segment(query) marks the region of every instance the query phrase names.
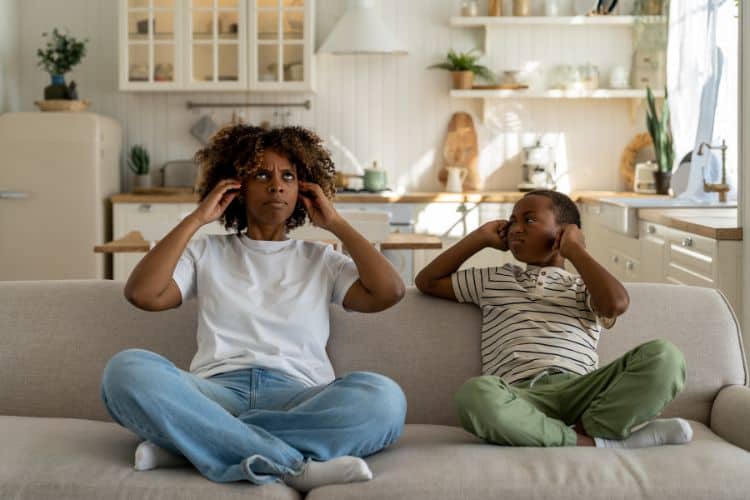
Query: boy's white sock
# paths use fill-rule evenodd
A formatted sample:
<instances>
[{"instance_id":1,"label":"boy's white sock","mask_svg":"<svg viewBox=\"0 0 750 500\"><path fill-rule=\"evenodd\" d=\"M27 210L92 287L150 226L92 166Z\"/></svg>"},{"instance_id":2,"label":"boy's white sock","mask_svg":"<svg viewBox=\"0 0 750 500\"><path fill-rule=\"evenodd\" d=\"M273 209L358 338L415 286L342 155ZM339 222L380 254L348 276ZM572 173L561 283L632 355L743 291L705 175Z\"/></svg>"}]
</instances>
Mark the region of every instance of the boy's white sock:
<instances>
[{"instance_id":1,"label":"boy's white sock","mask_svg":"<svg viewBox=\"0 0 750 500\"><path fill-rule=\"evenodd\" d=\"M149 441L143 441L137 448L135 452L135 469L141 471L150 470L159 467L171 467L183 465L188 462L184 457L175 455L169 452Z\"/></svg>"},{"instance_id":2,"label":"boy's white sock","mask_svg":"<svg viewBox=\"0 0 750 500\"><path fill-rule=\"evenodd\" d=\"M306 492L314 488L330 484L338 484L372 480L372 473L365 461L360 458L351 456L344 456L322 462L308 461L301 473L295 476L287 475L282 477L284 483L301 492Z\"/></svg>"},{"instance_id":3,"label":"boy's white sock","mask_svg":"<svg viewBox=\"0 0 750 500\"><path fill-rule=\"evenodd\" d=\"M691 427L686 420L679 418L672 418L668 419L655 419L631 434L628 438L621 440L611 440L600 438L594 438L596 447L601 448L642 448L656 446L688 443L692 438L693 432Z\"/></svg>"}]
</instances>

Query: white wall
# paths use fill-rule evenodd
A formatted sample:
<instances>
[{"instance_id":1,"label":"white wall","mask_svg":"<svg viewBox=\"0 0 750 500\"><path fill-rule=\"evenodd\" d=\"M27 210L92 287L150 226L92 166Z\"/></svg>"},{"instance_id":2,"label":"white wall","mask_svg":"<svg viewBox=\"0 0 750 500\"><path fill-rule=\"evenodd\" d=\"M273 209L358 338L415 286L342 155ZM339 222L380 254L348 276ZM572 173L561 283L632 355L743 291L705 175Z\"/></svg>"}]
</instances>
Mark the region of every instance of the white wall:
<instances>
[{"instance_id":1,"label":"white wall","mask_svg":"<svg viewBox=\"0 0 750 500\"><path fill-rule=\"evenodd\" d=\"M318 92L312 96L312 110L294 111L293 121L314 129L326 139L336 138L364 164L377 159L388 171L393 188L420 191L439 190L436 174L441 162L443 136L451 114L462 109L479 115L481 101L450 99L448 73L424 68L442 58L449 48L464 50L482 44L481 30L451 29L447 19L458 12L459 0L381 0L383 17L410 50L407 57L367 56L317 56ZM125 144L143 143L150 149L154 163L191 157L199 145L187 132L202 112L185 109L186 100L226 102L250 100L266 102L303 100L307 96L248 93L122 93L117 90L116 58L117 54L117 0L24 0L21 4L21 101L23 109L31 109L34 100L40 98L49 77L36 67L35 49L41 44L41 33L54 27L68 27L74 35L92 39L86 60L67 78L77 80L81 97L92 100L94 111L115 117L124 124ZM496 112L506 118L491 127L480 126L481 169L487 176L486 189L513 189L520 180L519 148L539 133L559 142L569 176L566 181L572 189L620 189L618 166L622 150L635 133L646 130L642 107L631 121L629 101L501 101ZM600 66L604 81L611 65L630 63L630 33L627 27L544 28L532 27L494 33L490 38L492 57L484 60L493 70L514 69L526 61L539 61L543 64L591 62ZM346 6L345 0L317 0L317 37L320 44ZM245 117L254 123L272 118L273 109L250 109ZM212 112L217 121L229 120L231 109ZM335 153L340 168L349 168L343 155ZM535 9L541 9L542 0L534 0Z\"/></svg>"},{"instance_id":2,"label":"white wall","mask_svg":"<svg viewBox=\"0 0 750 500\"><path fill-rule=\"evenodd\" d=\"M19 6L20 0L0 0L0 113L19 110L20 104L20 95L19 53L20 47L19 27L20 11Z\"/></svg>"}]
</instances>

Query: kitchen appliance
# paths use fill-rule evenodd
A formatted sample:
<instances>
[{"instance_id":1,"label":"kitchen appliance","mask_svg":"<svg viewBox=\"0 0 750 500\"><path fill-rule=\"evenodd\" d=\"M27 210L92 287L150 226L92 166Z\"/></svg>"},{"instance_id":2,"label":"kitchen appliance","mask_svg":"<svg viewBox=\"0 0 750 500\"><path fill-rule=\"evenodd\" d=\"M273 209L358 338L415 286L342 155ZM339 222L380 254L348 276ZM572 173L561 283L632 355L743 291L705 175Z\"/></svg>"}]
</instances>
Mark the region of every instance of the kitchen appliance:
<instances>
[{"instance_id":1,"label":"kitchen appliance","mask_svg":"<svg viewBox=\"0 0 750 500\"><path fill-rule=\"evenodd\" d=\"M110 196L120 191L120 168L121 128L119 123L108 117L90 113L54 113L21 112L0 114L0 197L0 270L0 280L103 279L111 275L109 263L102 254L94 254L93 246L112 240L108 202Z\"/></svg>"},{"instance_id":2,"label":"kitchen appliance","mask_svg":"<svg viewBox=\"0 0 750 500\"><path fill-rule=\"evenodd\" d=\"M382 191L387 189L387 176L385 170L378 168L377 162L374 160L372 167L364 169L364 189L368 191Z\"/></svg>"},{"instance_id":3,"label":"kitchen appliance","mask_svg":"<svg viewBox=\"0 0 750 500\"><path fill-rule=\"evenodd\" d=\"M640 193L654 194L657 192L656 188L655 173L658 168L657 163L650 161L635 164L634 191Z\"/></svg>"},{"instance_id":4,"label":"kitchen appliance","mask_svg":"<svg viewBox=\"0 0 750 500\"><path fill-rule=\"evenodd\" d=\"M177 160L167 162L160 168L161 178L161 183L162 187L194 187L196 182L198 167L192 160Z\"/></svg>"},{"instance_id":5,"label":"kitchen appliance","mask_svg":"<svg viewBox=\"0 0 750 500\"><path fill-rule=\"evenodd\" d=\"M529 191L539 189L555 189L556 185L555 181L556 177L556 164L554 160L554 153L551 147L543 145L538 140L535 145L523 148L523 182L517 186L520 191Z\"/></svg>"},{"instance_id":6,"label":"kitchen appliance","mask_svg":"<svg viewBox=\"0 0 750 500\"><path fill-rule=\"evenodd\" d=\"M468 169L464 167L454 167L450 166L446 168L447 172L446 191L449 192L456 192L458 193L463 192L463 183L468 173Z\"/></svg>"}]
</instances>

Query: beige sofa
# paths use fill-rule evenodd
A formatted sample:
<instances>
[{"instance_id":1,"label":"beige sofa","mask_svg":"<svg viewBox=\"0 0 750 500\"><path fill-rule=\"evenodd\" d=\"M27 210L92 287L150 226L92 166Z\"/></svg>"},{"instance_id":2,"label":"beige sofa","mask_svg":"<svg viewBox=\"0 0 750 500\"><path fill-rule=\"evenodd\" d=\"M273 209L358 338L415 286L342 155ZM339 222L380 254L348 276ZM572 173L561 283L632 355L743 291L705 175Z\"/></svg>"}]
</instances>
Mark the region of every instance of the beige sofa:
<instances>
[{"instance_id":1,"label":"beige sofa","mask_svg":"<svg viewBox=\"0 0 750 500\"><path fill-rule=\"evenodd\" d=\"M684 351L688 367L687 389L665 410L665 415L680 415L693 421L694 439L689 445L626 451L566 448L507 448L483 444L457 426L452 397L461 382L479 373L479 311L475 308L423 296L413 289L397 307L377 315L348 314L334 308L329 350L337 371L374 370L396 379L404 389L409 403L407 426L399 442L368 460L375 476L371 482L324 487L307 493L309 499L472 499L477 498L621 499L750 499L750 407L750 393L737 323L724 298L715 290L664 285L631 284L632 307L611 332L603 334L600 351L603 363L646 340L664 336ZM294 499L301 495L283 485L253 486L246 483L218 484L206 480L190 467L136 473L131 464L137 437L110 421L99 398L99 377L109 356L125 348L138 347L161 352L185 368L194 352L195 304L190 302L177 310L151 314L133 308L122 298L122 284L105 281L0 282L0 499Z\"/></svg>"}]
</instances>

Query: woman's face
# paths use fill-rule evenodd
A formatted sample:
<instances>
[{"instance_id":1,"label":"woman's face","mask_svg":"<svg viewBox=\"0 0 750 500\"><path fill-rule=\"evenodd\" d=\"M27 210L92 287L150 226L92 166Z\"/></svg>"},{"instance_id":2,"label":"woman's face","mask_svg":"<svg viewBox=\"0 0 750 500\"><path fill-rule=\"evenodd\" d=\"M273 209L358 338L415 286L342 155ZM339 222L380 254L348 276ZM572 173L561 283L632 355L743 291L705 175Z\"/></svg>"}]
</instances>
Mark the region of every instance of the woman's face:
<instances>
[{"instance_id":1,"label":"woman's face","mask_svg":"<svg viewBox=\"0 0 750 500\"><path fill-rule=\"evenodd\" d=\"M243 189L245 203L247 210L248 225L255 225L272 226L285 225L287 220L292 215L298 200L298 180L296 167L284 156L273 150L265 150L261 166L245 179Z\"/></svg>"}]
</instances>

